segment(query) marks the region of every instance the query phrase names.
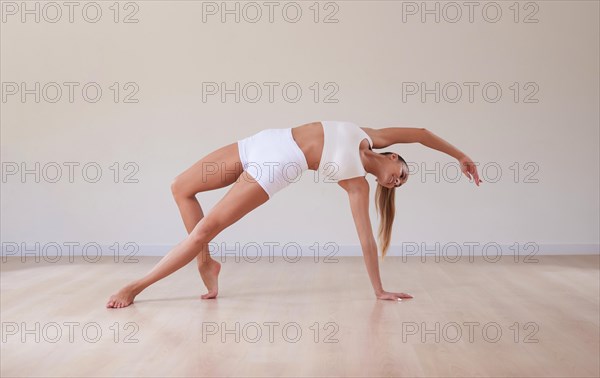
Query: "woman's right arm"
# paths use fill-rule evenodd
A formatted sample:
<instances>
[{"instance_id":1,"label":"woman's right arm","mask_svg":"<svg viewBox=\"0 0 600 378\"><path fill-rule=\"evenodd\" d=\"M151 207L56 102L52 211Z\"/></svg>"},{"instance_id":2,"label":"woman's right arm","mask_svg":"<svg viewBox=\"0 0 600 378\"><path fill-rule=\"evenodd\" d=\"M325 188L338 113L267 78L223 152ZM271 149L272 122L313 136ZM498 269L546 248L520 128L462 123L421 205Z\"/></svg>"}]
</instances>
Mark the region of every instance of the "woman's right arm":
<instances>
[{"instance_id":1,"label":"woman's right arm","mask_svg":"<svg viewBox=\"0 0 600 378\"><path fill-rule=\"evenodd\" d=\"M462 171L469 179L473 179L476 185L480 185L480 181L475 163L463 152L454 146L432 132L424 128L396 127L379 129L363 128L363 129L373 141L373 148L384 148L397 143L419 143L423 145L447 154L457 159L460 165Z\"/></svg>"},{"instance_id":2,"label":"woman's right arm","mask_svg":"<svg viewBox=\"0 0 600 378\"><path fill-rule=\"evenodd\" d=\"M388 147L388 146L399 143L421 143L424 138L427 131L425 128L401 127L391 127L387 128L376 129L368 128L362 128L369 136L373 142L373 148L379 149Z\"/></svg>"},{"instance_id":3,"label":"woman's right arm","mask_svg":"<svg viewBox=\"0 0 600 378\"><path fill-rule=\"evenodd\" d=\"M427 130L426 131L420 142L423 145L447 154L457 159L460 165L461 170L468 178L473 180L478 187L481 181L478 175L476 164L467 155L451 144L440 137Z\"/></svg>"}]
</instances>

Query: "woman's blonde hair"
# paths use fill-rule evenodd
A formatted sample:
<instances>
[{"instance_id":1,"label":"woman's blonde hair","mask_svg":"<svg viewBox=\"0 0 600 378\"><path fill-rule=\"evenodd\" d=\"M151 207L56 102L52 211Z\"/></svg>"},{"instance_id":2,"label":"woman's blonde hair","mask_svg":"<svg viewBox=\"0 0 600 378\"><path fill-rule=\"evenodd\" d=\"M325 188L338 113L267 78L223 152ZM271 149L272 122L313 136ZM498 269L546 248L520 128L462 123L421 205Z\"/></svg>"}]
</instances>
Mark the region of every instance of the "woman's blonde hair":
<instances>
[{"instance_id":1,"label":"woman's blonde hair","mask_svg":"<svg viewBox=\"0 0 600 378\"><path fill-rule=\"evenodd\" d=\"M380 220L378 234L378 243L381 250L381 257L384 258L390 245L393 221L395 216L395 188L390 188L383 186L378 183L375 195L375 203L379 216ZM407 165L404 159L398 154L400 164ZM381 152L385 155L391 154L394 152Z\"/></svg>"}]
</instances>

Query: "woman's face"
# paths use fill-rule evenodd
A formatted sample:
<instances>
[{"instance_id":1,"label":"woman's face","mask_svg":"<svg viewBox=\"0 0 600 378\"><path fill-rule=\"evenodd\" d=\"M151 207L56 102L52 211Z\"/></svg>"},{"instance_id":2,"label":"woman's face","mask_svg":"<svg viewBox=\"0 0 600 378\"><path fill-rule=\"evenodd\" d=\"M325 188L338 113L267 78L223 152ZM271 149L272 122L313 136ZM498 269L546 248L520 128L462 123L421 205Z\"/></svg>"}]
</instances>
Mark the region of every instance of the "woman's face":
<instances>
[{"instance_id":1,"label":"woman's face","mask_svg":"<svg viewBox=\"0 0 600 378\"><path fill-rule=\"evenodd\" d=\"M400 160L398 155L394 153L385 155L386 159L384 161L384 167L382 175L377 177L376 180L378 183L385 187L391 188L398 187L405 183L408 178L408 167Z\"/></svg>"}]
</instances>

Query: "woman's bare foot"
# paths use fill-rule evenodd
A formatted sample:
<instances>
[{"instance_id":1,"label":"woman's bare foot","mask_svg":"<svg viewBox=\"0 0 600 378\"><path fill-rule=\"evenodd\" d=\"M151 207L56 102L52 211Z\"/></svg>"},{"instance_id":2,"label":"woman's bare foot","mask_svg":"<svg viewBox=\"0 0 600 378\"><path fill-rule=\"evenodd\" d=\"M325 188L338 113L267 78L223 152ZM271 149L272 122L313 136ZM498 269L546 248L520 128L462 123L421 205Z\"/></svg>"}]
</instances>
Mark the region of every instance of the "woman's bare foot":
<instances>
[{"instance_id":1,"label":"woman's bare foot","mask_svg":"<svg viewBox=\"0 0 600 378\"><path fill-rule=\"evenodd\" d=\"M119 308L126 307L132 304L136 295L140 292L136 289L136 285L132 283L127 285L118 291L116 294L112 295L106 305L107 308Z\"/></svg>"},{"instance_id":2,"label":"woman's bare foot","mask_svg":"<svg viewBox=\"0 0 600 378\"><path fill-rule=\"evenodd\" d=\"M201 277L205 285L209 292L201 296L202 299L209 299L216 298L218 294L218 276L220 272L221 267L220 263L211 258L198 267Z\"/></svg>"}]
</instances>

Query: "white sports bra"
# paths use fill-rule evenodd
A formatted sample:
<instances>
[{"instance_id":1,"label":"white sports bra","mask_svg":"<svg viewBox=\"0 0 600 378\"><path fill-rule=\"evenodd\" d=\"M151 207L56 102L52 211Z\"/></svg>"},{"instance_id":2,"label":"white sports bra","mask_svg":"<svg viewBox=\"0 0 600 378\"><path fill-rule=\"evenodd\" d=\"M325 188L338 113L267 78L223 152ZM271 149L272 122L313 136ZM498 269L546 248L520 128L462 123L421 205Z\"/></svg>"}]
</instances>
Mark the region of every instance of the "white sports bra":
<instances>
[{"instance_id":1,"label":"white sports bra","mask_svg":"<svg viewBox=\"0 0 600 378\"><path fill-rule=\"evenodd\" d=\"M367 175L360 158L359 151L359 146L363 139L367 139L371 150L373 145L371 138L357 125L351 122L339 121L321 121L324 133L324 143L321 158L318 169L319 174L323 174L324 180L336 182L342 180Z\"/></svg>"}]
</instances>

